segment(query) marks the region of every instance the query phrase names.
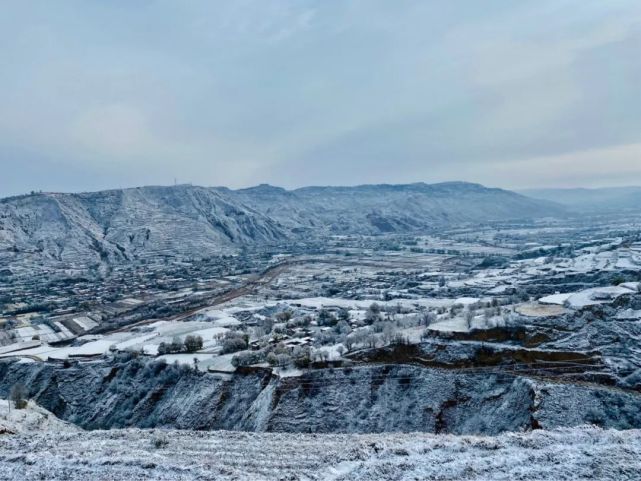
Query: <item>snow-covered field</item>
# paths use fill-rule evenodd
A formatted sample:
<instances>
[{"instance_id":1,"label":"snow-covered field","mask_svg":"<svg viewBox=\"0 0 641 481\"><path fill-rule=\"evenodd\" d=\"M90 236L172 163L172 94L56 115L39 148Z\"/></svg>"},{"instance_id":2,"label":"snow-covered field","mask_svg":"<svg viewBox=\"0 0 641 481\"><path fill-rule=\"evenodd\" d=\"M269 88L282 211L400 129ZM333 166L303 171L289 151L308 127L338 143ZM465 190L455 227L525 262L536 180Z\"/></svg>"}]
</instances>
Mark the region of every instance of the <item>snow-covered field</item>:
<instances>
[{"instance_id":1,"label":"snow-covered field","mask_svg":"<svg viewBox=\"0 0 641 481\"><path fill-rule=\"evenodd\" d=\"M118 351L133 350L139 351L143 349L145 353L155 355L161 342L170 343L175 338L182 340L188 335L198 335L203 338L205 351L218 345L213 336L225 333L229 328L218 325L218 320L211 322L200 321L186 322L179 322L158 321L148 326L144 332L130 331L113 333L105 336L86 336L80 339L89 341L79 346L56 347L45 344L30 348L18 349L26 343L12 344L13 348L5 347L5 352L0 351L0 357L11 357L15 356L30 357L44 361L66 359L70 357L91 356L97 356L108 353L112 350ZM224 322L231 324L233 318L227 317ZM193 362L193 356L190 356L188 362Z\"/></svg>"},{"instance_id":2,"label":"snow-covered field","mask_svg":"<svg viewBox=\"0 0 641 481\"><path fill-rule=\"evenodd\" d=\"M0 437L0 480L87 480L91 479L120 480L142 479L157 480L322 480L326 481L431 480L617 480L641 480L641 431L606 431L591 427L506 434L496 437L408 434L333 435L219 432L120 430L84 432L48 432Z\"/></svg>"},{"instance_id":3,"label":"snow-covered field","mask_svg":"<svg viewBox=\"0 0 641 481\"><path fill-rule=\"evenodd\" d=\"M625 283L625 285L617 286L598 287L586 289L575 293L559 293L543 297L538 301L543 304L563 305L575 309L579 309L588 306L606 303L611 301L622 295L629 294L637 291L637 283Z\"/></svg>"}]
</instances>

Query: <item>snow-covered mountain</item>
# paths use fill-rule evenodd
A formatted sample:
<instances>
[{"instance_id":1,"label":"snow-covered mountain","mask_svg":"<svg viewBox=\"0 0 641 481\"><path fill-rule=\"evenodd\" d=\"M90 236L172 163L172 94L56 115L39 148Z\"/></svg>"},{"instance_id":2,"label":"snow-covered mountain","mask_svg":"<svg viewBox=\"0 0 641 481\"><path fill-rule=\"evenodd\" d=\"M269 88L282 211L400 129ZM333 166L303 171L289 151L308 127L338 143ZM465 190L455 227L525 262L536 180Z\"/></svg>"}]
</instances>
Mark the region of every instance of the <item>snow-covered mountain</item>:
<instances>
[{"instance_id":1,"label":"snow-covered mountain","mask_svg":"<svg viewBox=\"0 0 641 481\"><path fill-rule=\"evenodd\" d=\"M266 185L232 192L235 196L264 214L293 229L324 229L334 233L363 233L374 234L390 232L414 232L451 224L469 222L473 223L497 220L532 218L559 215L562 210L560 206L546 201L536 201L509 191L463 182L450 182L437 184L418 183L401 185L366 185L351 187L307 187L290 191Z\"/></svg>"},{"instance_id":2,"label":"snow-covered mountain","mask_svg":"<svg viewBox=\"0 0 641 481\"><path fill-rule=\"evenodd\" d=\"M0 250L10 250L28 255L39 255L43 258L83 263L125 260L135 257L147 257L167 255L200 255L226 253L245 243L282 240L288 236L287 230L268 217L236 202L215 189L187 186L170 187L148 187L77 194L46 193L6 199L0 203Z\"/></svg>"},{"instance_id":3,"label":"snow-covered mountain","mask_svg":"<svg viewBox=\"0 0 641 481\"><path fill-rule=\"evenodd\" d=\"M441 184L369 185L353 187L308 187L290 191L266 185L240 190L191 186L145 187L76 194L42 193L0 200L0 251L11 255L80 263L111 262L166 255L191 256L234 252L241 246L294 239L303 234L354 233L365 234L426 232L434 228L457 223L542 217L561 214L562 208L552 203L531 199L509 191L488 188L475 184L454 182Z\"/></svg>"}]
</instances>

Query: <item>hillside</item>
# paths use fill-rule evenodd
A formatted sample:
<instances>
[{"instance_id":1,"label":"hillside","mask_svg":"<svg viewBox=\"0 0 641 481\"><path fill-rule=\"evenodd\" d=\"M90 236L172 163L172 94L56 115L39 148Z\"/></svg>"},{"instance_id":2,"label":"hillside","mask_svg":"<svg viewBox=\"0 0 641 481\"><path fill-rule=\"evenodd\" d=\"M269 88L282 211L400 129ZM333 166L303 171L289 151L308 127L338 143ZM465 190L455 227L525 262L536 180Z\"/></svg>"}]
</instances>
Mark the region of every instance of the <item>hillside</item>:
<instances>
[{"instance_id":1,"label":"hillside","mask_svg":"<svg viewBox=\"0 0 641 481\"><path fill-rule=\"evenodd\" d=\"M72 433L64 432L49 432L0 438L0 479L23 480L55 479L75 480L98 479L123 480L135 479L168 480L214 479L221 480L278 480L371 481L384 479L405 480L554 480L639 480L639 457L641 453L641 433L637 430L621 432L584 427L580 428L505 434L494 438L471 436L448 436L417 434L321 435L315 434L282 434L218 432L119 430Z\"/></svg>"},{"instance_id":2,"label":"hillside","mask_svg":"<svg viewBox=\"0 0 641 481\"><path fill-rule=\"evenodd\" d=\"M243 244L281 240L287 237L288 232L271 219L245 206L239 205L232 199L213 189L188 186L148 187L77 194L65 194L47 193L6 199L0 203L0 250L13 251L16 255L74 263L114 262L144 257L211 255L232 252Z\"/></svg>"},{"instance_id":3,"label":"hillside","mask_svg":"<svg viewBox=\"0 0 641 481\"><path fill-rule=\"evenodd\" d=\"M72 424L61 420L53 414L32 401L28 402L26 407L22 409L16 409L13 403L10 407L9 401L0 398L0 435L24 433L33 433L43 431L65 431L72 432L81 431L78 427Z\"/></svg>"},{"instance_id":4,"label":"hillside","mask_svg":"<svg viewBox=\"0 0 641 481\"><path fill-rule=\"evenodd\" d=\"M547 202L536 201L506 190L487 188L481 185L461 182L450 182L438 184L419 183L403 185L365 185L353 187L307 187L289 191L265 185L243 190L235 191L234 195L257 210L291 228L312 230L323 229L333 233L351 233L374 234L393 232L410 232L459 223L476 223L497 220L534 218L558 215L561 211L560 207Z\"/></svg>"},{"instance_id":5,"label":"hillside","mask_svg":"<svg viewBox=\"0 0 641 481\"><path fill-rule=\"evenodd\" d=\"M299 376L280 378L263 369L230 375L196 372L188 368L137 359L129 362L111 360L66 367L51 363L34 363L0 362L0 395L6 395L17 382L25 382L33 400L62 419L86 429L106 429L130 427L146 427L198 430L234 430L264 432L366 433L371 432L420 432L493 435L508 431L523 431L537 427L549 429L595 423L603 427L621 429L641 428L641 395L634 391L624 391L606 386L557 383L515 376L424 368L408 365L373 365L339 369L322 369L306 371ZM451 345L443 351L459 352L464 349Z\"/></svg>"},{"instance_id":6,"label":"hillside","mask_svg":"<svg viewBox=\"0 0 641 481\"><path fill-rule=\"evenodd\" d=\"M72 264L92 265L163 256L193 257L235 253L243 246L286 241L304 235L405 233L424 232L446 225L553 216L564 213L561 207L545 201L534 200L509 191L487 188L480 185L456 182L430 185L421 183L405 185L369 185L353 187L308 187L291 191L264 185L248 189L207 188L194 186L149 187L76 194L43 193L0 200L0 262L4 264L14 260L55 261Z\"/></svg>"}]
</instances>

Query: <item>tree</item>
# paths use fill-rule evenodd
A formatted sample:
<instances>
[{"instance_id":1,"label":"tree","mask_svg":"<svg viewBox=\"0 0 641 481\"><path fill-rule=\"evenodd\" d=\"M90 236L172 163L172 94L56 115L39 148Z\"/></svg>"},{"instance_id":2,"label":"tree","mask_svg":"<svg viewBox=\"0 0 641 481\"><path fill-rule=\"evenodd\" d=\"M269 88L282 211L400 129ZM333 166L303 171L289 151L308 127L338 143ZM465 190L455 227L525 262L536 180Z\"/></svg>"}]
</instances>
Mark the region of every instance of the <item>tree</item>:
<instances>
[{"instance_id":1,"label":"tree","mask_svg":"<svg viewBox=\"0 0 641 481\"><path fill-rule=\"evenodd\" d=\"M380 314L381 310L381 309L380 305L375 302L371 304L368 309L371 313L376 314Z\"/></svg>"},{"instance_id":2,"label":"tree","mask_svg":"<svg viewBox=\"0 0 641 481\"><path fill-rule=\"evenodd\" d=\"M11 403L12 401L16 409L22 409L26 408L27 404L27 399L26 401L27 394L27 390L24 384L20 383L17 383L12 386L9 397Z\"/></svg>"},{"instance_id":3,"label":"tree","mask_svg":"<svg viewBox=\"0 0 641 481\"><path fill-rule=\"evenodd\" d=\"M378 336L372 333L370 333L364 339L366 344L371 348L376 348L377 344L379 340Z\"/></svg>"},{"instance_id":4,"label":"tree","mask_svg":"<svg viewBox=\"0 0 641 481\"><path fill-rule=\"evenodd\" d=\"M345 335L350 333L352 329L351 328L348 323L344 320L340 320L334 327L335 332L339 334L343 334Z\"/></svg>"},{"instance_id":5,"label":"tree","mask_svg":"<svg viewBox=\"0 0 641 481\"><path fill-rule=\"evenodd\" d=\"M160 355L164 355L168 353L169 353L169 347L165 342L161 342L158 346L157 351L159 356Z\"/></svg>"},{"instance_id":6,"label":"tree","mask_svg":"<svg viewBox=\"0 0 641 481\"><path fill-rule=\"evenodd\" d=\"M353 335L348 335L345 339L343 343L348 351L351 351L354 346L354 345L356 342L355 336Z\"/></svg>"},{"instance_id":7,"label":"tree","mask_svg":"<svg viewBox=\"0 0 641 481\"><path fill-rule=\"evenodd\" d=\"M380 320L381 314L381 310L380 306L376 303L372 303L369 307L366 313L365 318L368 324L372 324L377 321Z\"/></svg>"},{"instance_id":8,"label":"tree","mask_svg":"<svg viewBox=\"0 0 641 481\"><path fill-rule=\"evenodd\" d=\"M328 361L330 357L330 352L324 349L321 349L316 351L315 350L314 357L320 361Z\"/></svg>"},{"instance_id":9,"label":"tree","mask_svg":"<svg viewBox=\"0 0 641 481\"><path fill-rule=\"evenodd\" d=\"M468 330L471 329L472 323L475 316L474 317L474 312L471 310L467 310L465 313L465 320L466 326Z\"/></svg>"},{"instance_id":10,"label":"tree","mask_svg":"<svg viewBox=\"0 0 641 481\"><path fill-rule=\"evenodd\" d=\"M324 308L319 311L318 318L318 325L321 326L330 325L334 325L336 322L336 320L331 312L330 312Z\"/></svg>"},{"instance_id":11,"label":"tree","mask_svg":"<svg viewBox=\"0 0 641 481\"><path fill-rule=\"evenodd\" d=\"M437 318L435 314L433 312L427 311L423 313L422 313L420 318L419 320L419 324L422 325L428 326L435 322Z\"/></svg>"},{"instance_id":12,"label":"tree","mask_svg":"<svg viewBox=\"0 0 641 481\"><path fill-rule=\"evenodd\" d=\"M234 367L248 366L264 361L264 352L260 351L248 351L237 354L233 356L231 362Z\"/></svg>"},{"instance_id":13,"label":"tree","mask_svg":"<svg viewBox=\"0 0 641 481\"><path fill-rule=\"evenodd\" d=\"M277 354L271 351L267 356L267 361L271 366L278 367L286 367L290 365L292 361L291 357L287 354Z\"/></svg>"},{"instance_id":14,"label":"tree","mask_svg":"<svg viewBox=\"0 0 641 481\"><path fill-rule=\"evenodd\" d=\"M390 343L395 333L395 330L393 325L389 323L388 323L384 326L381 337L384 345L386 345Z\"/></svg>"},{"instance_id":15,"label":"tree","mask_svg":"<svg viewBox=\"0 0 641 481\"><path fill-rule=\"evenodd\" d=\"M271 333L274 324L273 319L269 317L266 317L262 320L261 325L264 329L266 333L267 334Z\"/></svg>"},{"instance_id":16,"label":"tree","mask_svg":"<svg viewBox=\"0 0 641 481\"><path fill-rule=\"evenodd\" d=\"M169 351L173 353L181 352L182 351L184 346L183 342L181 342L179 337L175 336L172 340L171 344L169 346Z\"/></svg>"},{"instance_id":17,"label":"tree","mask_svg":"<svg viewBox=\"0 0 641 481\"><path fill-rule=\"evenodd\" d=\"M203 340L201 336L187 335L184 341L184 346L187 352L192 353L197 351L203 348Z\"/></svg>"},{"instance_id":18,"label":"tree","mask_svg":"<svg viewBox=\"0 0 641 481\"><path fill-rule=\"evenodd\" d=\"M293 362L296 367L301 369L308 368L311 363L311 350L308 346L299 347L294 349L293 354Z\"/></svg>"},{"instance_id":19,"label":"tree","mask_svg":"<svg viewBox=\"0 0 641 481\"><path fill-rule=\"evenodd\" d=\"M242 350L246 349L248 347L248 343L249 337L245 334L231 331L225 332L225 338L222 345L222 353L225 354Z\"/></svg>"}]
</instances>

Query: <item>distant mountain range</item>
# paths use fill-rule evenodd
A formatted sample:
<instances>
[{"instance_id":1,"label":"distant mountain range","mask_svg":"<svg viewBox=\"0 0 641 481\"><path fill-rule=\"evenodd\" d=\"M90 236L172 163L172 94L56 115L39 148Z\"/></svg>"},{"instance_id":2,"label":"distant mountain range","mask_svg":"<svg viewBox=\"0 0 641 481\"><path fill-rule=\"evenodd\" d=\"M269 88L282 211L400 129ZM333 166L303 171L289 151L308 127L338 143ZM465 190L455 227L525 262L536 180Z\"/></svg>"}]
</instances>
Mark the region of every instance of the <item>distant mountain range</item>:
<instances>
[{"instance_id":1,"label":"distant mountain range","mask_svg":"<svg viewBox=\"0 0 641 481\"><path fill-rule=\"evenodd\" d=\"M453 224L545 217L564 214L562 206L543 200L535 200L513 192L460 182L439 184L367 185L352 187L309 187L291 190L265 185L239 190L218 187L210 188L187 185L164 187L145 187L76 194L41 193L0 200L0 254L0 260L28 254L32 258L84 264L90 263L126 261L130 259L158 256L201 256L235 252L243 245L280 242L315 235L342 234L418 233Z\"/></svg>"},{"instance_id":2,"label":"distant mountain range","mask_svg":"<svg viewBox=\"0 0 641 481\"><path fill-rule=\"evenodd\" d=\"M520 193L529 197L554 202L575 211L588 212L599 212L616 211L633 209L638 210L641 206L641 187L632 186L628 187L600 188L591 189L583 188L557 189L532 189L519 191Z\"/></svg>"}]
</instances>

